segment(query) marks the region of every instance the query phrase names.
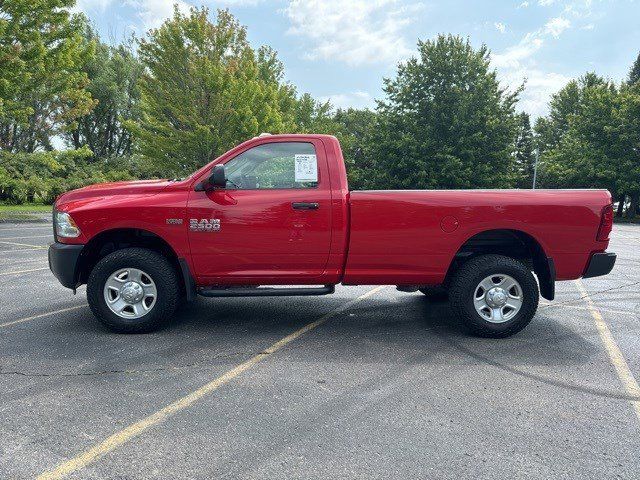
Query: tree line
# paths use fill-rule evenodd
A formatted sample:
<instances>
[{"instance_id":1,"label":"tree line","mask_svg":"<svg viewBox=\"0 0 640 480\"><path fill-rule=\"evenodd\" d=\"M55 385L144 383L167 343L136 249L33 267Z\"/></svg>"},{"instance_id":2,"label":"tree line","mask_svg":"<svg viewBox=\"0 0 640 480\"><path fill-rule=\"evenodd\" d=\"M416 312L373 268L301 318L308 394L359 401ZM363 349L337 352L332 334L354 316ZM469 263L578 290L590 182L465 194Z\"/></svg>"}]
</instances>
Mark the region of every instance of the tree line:
<instances>
[{"instance_id":1,"label":"tree line","mask_svg":"<svg viewBox=\"0 0 640 480\"><path fill-rule=\"evenodd\" d=\"M173 16L141 38L133 37L115 46L102 41L85 16L69 13L76 0L4 0L0 2L0 201L17 203L30 201L49 202L63 190L99 181L186 175L235 145L262 132L281 133L330 133L341 139L351 187L377 189L531 188L535 179L537 188L608 188L619 202L618 213L633 216L640 208L640 54L625 82L616 83L591 72L570 82L550 99L549 114L532 124L528 114L516 111L523 84L506 88L499 81L487 47L474 48L468 39L447 34L418 43L416 56L398 65L395 76L383 80L384 95L374 109L337 109L300 92L284 77L284 66L270 46L255 48L247 41L247 31L227 9L212 13L203 6L182 14L176 7Z\"/></svg>"}]
</instances>

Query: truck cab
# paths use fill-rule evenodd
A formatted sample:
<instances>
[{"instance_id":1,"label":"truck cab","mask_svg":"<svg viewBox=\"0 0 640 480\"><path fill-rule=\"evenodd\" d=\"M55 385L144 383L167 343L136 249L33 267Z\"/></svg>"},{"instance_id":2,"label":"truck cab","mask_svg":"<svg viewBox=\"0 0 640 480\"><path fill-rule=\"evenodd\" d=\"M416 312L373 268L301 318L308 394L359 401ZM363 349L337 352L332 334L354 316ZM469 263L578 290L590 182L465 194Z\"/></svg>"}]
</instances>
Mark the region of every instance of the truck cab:
<instances>
[{"instance_id":1,"label":"truck cab","mask_svg":"<svg viewBox=\"0 0 640 480\"><path fill-rule=\"evenodd\" d=\"M199 283L215 285L260 284L317 284L338 283L346 249L347 209L348 194L343 162L335 162L337 153L331 136L262 136L232 151L210 168L224 169L220 182L215 185L208 167L193 177L194 187L189 189L187 213L190 222L188 233L194 272ZM214 228L200 228L207 223L214 224Z\"/></svg>"}]
</instances>

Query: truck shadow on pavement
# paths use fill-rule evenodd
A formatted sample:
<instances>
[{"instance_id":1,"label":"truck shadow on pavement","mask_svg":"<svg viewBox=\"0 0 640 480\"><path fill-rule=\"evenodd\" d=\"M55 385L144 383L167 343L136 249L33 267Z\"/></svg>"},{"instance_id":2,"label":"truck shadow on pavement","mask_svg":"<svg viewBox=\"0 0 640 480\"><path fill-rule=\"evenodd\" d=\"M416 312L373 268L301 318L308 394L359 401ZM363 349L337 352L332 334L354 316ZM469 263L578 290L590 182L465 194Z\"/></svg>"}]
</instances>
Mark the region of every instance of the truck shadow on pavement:
<instances>
[{"instance_id":1,"label":"truck shadow on pavement","mask_svg":"<svg viewBox=\"0 0 640 480\"><path fill-rule=\"evenodd\" d=\"M344 368L367 373L349 382L338 382L329 377L325 382L322 370L316 371L310 366L304 372L312 372L306 380L305 389L316 381L327 388L327 392L307 409L295 410L282 426L273 425L261 435L262 443L245 445L230 454L235 459L218 467L230 476L241 478L248 476L262 465L274 462L289 452L289 446L316 442L321 432L331 429L339 431L358 421L369 422L379 421L374 412L401 409L422 399L414 390L421 382L427 390L444 388L451 397L468 394L449 389L441 378L456 374L451 371L467 370L465 374L481 379L485 375L496 380L491 386L508 385L494 395L509 397L511 382L518 377L527 380L528 387L535 393L537 384L580 393L589 401L590 396L626 401L635 398L602 388L601 379L593 378L593 384L573 382L571 378L584 379L581 367L598 361L603 352L593 328L573 329L547 314L538 314L529 327L516 336L500 340L476 338L468 335L451 312L447 302L433 302L418 296L402 296L391 300L372 300L332 320L287 352L287 362L296 365L328 362L343 364ZM423 409L429 411L429 405L422 405ZM441 397L435 393L436 403Z\"/></svg>"},{"instance_id":2,"label":"truck shadow on pavement","mask_svg":"<svg viewBox=\"0 0 640 480\"><path fill-rule=\"evenodd\" d=\"M369 299L366 305L362 304L336 315L325 324L295 342L304 344L328 340L335 346L328 345L335 359L340 357L341 349L348 348L350 358L356 353L365 357L381 349L413 350L424 355L454 349L467 355L475 351L499 356L510 364L535 365L550 367L557 365L582 365L590 362L601 350L596 330L578 331L569 328L556 318L561 312L538 313L526 329L513 337L501 339L478 338L471 335L453 314L447 302L434 302L418 295L406 295L390 299ZM200 299L181 307L172 322L156 333L139 335L120 335L109 332L90 316L90 311L80 315L83 321L64 322L51 327L59 333L96 336L102 339L116 339L118 344L160 344L167 342L168 346L188 340L195 349L212 348L223 345L229 340L238 345L246 341L257 341L266 346L315 320L344 303L344 299L331 299L295 301L279 298L268 301L253 299ZM374 349L359 348L362 343Z\"/></svg>"},{"instance_id":3,"label":"truck shadow on pavement","mask_svg":"<svg viewBox=\"0 0 640 480\"><path fill-rule=\"evenodd\" d=\"M545 313L539 312L528 327L517 335L504 339L482 339L465 336L461 327L456 330L450 330L452 323L447 322L442 329L434 329L435 334L452 348L479 364L489 365L508 374L516 375L549 385L597 396L621 400L640 401L640 397L635 397L619 391L610 391L601 387L600 380L596 378L594 385L569 381L553 375L555 367L566 367L575 368L591 363L598 357L602 357L602 347L595 327L589 324L589 334L573 330ZM431 314L425 313L425 322L429 324L430 320L440 318L439 313L445 315L449 307L447 302L429 303ZM544 369L535 367L549 367Z\"/></svg>"},{"instance_id":4,"label":"truck shadow on pavement","mask_svg":"<svg viewBox=\"0 0 640 480\"><path fill-rule=\"evenodd\" d=\"M286 347L286 358L301 364L324 362L342 363L356 369L359 364L376 364L409 369L422 365L445 369L457 365L468 369L489 366L507 374L516 375L557 387L604 397L629 400L634 398L602 388L597 377L593 386L562 378L562 372L575 373L583 366L601 360L603 352L593 325L570 328L557 318L562 312L539 313L528 327L516 336L504 339L486 339L470 336L452 313L447 302L433 302L419 295L403 295L398 297L375 298L340 313ZM46 327L47 334L32 338L42 363L37 370L50 371L60 357L65 360L58 370L73 374L83 365L78 375L87 374L83 370L140 371L147 369L205 368L225 365L259 353L268 346L343 304L344 298L299 301L279 298L274 300L246 299L201 299L182 307L173 322L161 331L143 335L120 335L109 332L93 319L88 309ZM10 356L20 357L22 347L18 343ZM77 348L69 348L69 343L75 344ZM61 344L61 337L69 340Z\"/></svg>"},{"instance_id":5,"label":"truck shadow on pavement","mask_svg":"<svg viewBox=\"0 0 640 480\"><path fill-rule=\"evenodd\" d=\"M334 358L340 358L340 349L348 347L350 358L356 353L364 357L382 349L413 351L432 354L453 348L461 352L464 348L497 355L510 363L551 367L555 365L583 365L593 361L593 356L602 352L595 328L587 332L573 330L547 314L539 313L524 331L513 337L502 339L485 339L471 336L452 313L447 302L433 302L421 296L410 295L387 299L370 299L367 303L341 313L299 341L305 343L330 340L336 347L328 346ZM246 301L220 302L212 309L207 300L192 305L163 333L173 335L188 331L205 334L217 332L237 338L242 335L288 333L314 320L334 306L326 304L321 312L315 311L303 302L282 301L248 305ZM358 342L374 349L358 348ZM209 310L211 315L203 316Z\"/></svg>"}]
</instances>

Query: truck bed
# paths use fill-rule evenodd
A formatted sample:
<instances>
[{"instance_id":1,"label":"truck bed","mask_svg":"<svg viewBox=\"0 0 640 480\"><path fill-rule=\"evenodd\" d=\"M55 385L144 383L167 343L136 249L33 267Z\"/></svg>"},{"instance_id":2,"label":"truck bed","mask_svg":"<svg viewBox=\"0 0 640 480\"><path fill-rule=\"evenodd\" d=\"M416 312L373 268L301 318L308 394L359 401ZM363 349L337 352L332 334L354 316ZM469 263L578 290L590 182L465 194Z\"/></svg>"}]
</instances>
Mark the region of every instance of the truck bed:
<instances>
[{"instance_id":1,"label":"truck bed","mask_svg":"<svg viewBox=\"0 0 640 480\"><path fill-rule=\"evenodd\" d=\"M362 284L379 282L383 279L390 283L438 284L443 281L451 261L465 243L481 232L503 230L520 232L531 237L555 263L556 279L563 280L579 278L583 274L591 253L605 251L608 242L598 242L596 238L603 208L611 203L611 195L605 190L496 190L394 191L351 191L350 196L350 238L344 280L344 284Z\"/></svg>"}]
</instances>

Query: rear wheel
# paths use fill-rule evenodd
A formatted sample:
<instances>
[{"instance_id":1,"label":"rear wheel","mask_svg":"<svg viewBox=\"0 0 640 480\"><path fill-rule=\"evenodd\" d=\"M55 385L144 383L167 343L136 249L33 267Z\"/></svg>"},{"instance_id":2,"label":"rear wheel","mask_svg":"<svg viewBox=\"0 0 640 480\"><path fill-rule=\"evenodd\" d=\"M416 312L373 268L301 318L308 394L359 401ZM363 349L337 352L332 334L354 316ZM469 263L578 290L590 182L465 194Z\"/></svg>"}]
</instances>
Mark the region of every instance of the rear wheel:
<instances>
[{"instance_id":1,"label":"rear wheel","mask_svg":"<svg viewBox=\"0 0 640 480\"><path fill-rule=\"evenodd\" d=\"M142 333L157 329L170 319L178 304L180 292L178 280L175 270L169 261L163 256L154 251L141 248L126 248L112 253L101 259L92 270L87 283L87 299L94 315L106 326L112 330L124 333Z\"/></svg>"},{"instance_id":2,"label":"rear wheel","mask_svg":"<svg viewBox=\"0 0 640 480\"><path fill-rule=\"evenodd\" d=\"M539 297L538 285L531 271L520 262L512 258L498 255L483 255L470 260L460 267L453 277L449 296L451 305L466 326L474 333L481 336L497 338L510 336L525 328L532 319L538 307Z\"/></svg>"}]
</instances>

